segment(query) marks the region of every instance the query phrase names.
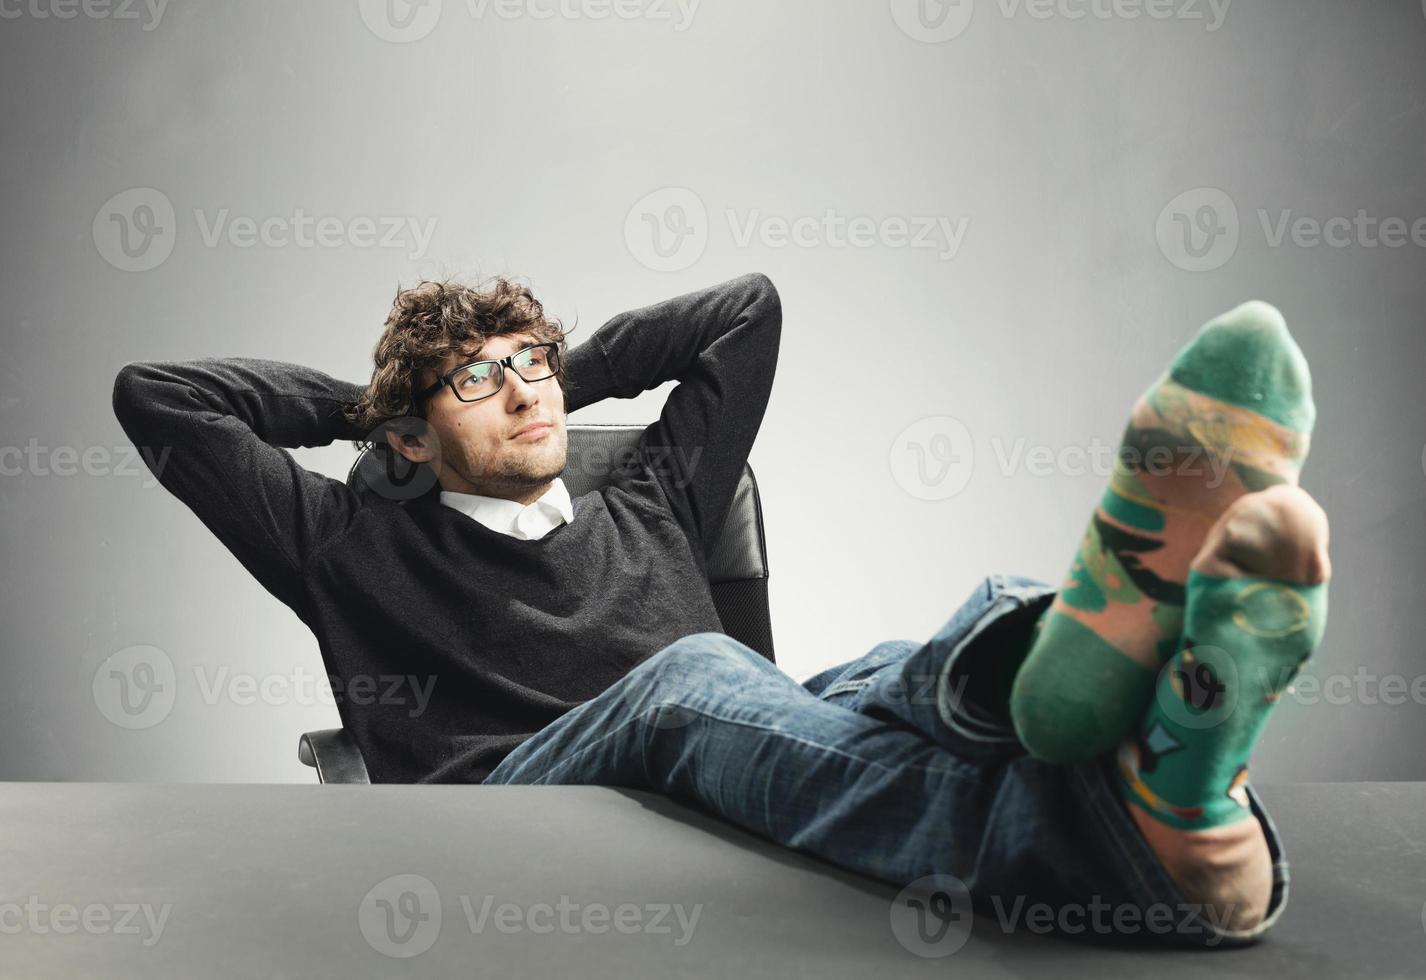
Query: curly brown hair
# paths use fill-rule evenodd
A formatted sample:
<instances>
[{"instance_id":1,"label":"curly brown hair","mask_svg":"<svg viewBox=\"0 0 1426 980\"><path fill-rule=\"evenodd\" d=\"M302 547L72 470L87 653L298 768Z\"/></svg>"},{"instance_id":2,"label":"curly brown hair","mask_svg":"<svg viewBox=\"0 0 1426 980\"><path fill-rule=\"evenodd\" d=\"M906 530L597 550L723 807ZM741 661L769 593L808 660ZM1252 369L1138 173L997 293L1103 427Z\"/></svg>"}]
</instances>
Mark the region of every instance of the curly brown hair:
<instances>
[{"instance_id":1,"label":"curly brown hair","mask_svg":"<svg viewBox=\"0 0 1426 980\"><path fill-rule=\"evenodd\" d=\"M565 349L567 334L560 320L545 315L543 306L526 286L498 277L481 289L453 279L425 280L398 292L373 353L374 365L372 379L361 399L348 409L348 420L368 434L384 423L399 418L424 418L424 406L417 404L413 394L436 380L440 369L451 354L477 352L490 337L519 333L530 335L537 343L559 342L561 355L556 378L562 392L567 390Z\"/></svg>"}]
</instances>

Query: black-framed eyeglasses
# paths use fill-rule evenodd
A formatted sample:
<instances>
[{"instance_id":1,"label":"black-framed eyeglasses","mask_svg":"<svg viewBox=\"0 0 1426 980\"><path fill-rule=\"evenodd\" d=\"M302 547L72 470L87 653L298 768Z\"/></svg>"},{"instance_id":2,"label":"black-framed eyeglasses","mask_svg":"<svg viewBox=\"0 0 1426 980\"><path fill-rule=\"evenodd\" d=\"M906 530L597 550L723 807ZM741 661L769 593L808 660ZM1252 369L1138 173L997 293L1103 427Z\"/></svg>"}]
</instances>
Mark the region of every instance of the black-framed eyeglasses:
<instances>
[{"instance_id":1,"label":"black-framed eyeglasses","mask_svg":"<svg viewBox=\"0 0 1426 980\"><path fill-rule=\"evenodd\" d=\"M560 345L556 343L542 343L525 348L500 359L482 360L457 367L417 394L416 400L423 402L448 385L460 401L472 402L493 396L503 389L506 367L512 368L527 382L543 380L556 375L560 366Z\"/></svg>"}]
</instances>

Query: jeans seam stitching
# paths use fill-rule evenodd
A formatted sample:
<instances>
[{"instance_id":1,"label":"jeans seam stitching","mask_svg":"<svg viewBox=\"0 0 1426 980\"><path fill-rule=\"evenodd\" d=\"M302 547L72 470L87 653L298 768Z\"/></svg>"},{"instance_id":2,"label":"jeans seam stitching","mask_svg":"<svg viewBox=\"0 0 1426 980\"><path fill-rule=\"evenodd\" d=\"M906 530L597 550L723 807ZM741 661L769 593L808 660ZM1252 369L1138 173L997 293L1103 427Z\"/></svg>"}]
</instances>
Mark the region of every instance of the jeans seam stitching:
<instances>
[{"instance_id":1,"label":"jeans seam stitching","mask_svg":"<svg viewBox=\"0 0 1426 980\"><path fill-rule=\"evenodd\" d=\"M870 684L872 678L868 677L837 682L824 689L815 696L823 699L832 695L862 690Z\"/></svg>"},{"instance_id":2,"label":"jeans seam stitching","mask_svg":"<svg viewBox=\"0 0 1426 980\"><path fill-rule=\"evenodd\" d=\"M979 786L986 785L963 770L911 763L895 766L889 766L879 761L866 759L827 745L808 740L792 733L739 719L722 716L702 708L670 702L660 702L652 707L672 704L681 709L726 723L776 734L801 744L826 751L834 755L893 773L908 769L948 776ZM563 759L554 767L542 774L542 778L550 776L568 767L588 752L602 745L631 725L644 720L644 711L634 714L622 725L581 749L578 753ZM957 758L945 748L916 730L897 726L898 730L903 731L921 740L926 747L933 748L953 759ZM648 772L646 755L644 769Z\"/></svg>"}]
</instances>

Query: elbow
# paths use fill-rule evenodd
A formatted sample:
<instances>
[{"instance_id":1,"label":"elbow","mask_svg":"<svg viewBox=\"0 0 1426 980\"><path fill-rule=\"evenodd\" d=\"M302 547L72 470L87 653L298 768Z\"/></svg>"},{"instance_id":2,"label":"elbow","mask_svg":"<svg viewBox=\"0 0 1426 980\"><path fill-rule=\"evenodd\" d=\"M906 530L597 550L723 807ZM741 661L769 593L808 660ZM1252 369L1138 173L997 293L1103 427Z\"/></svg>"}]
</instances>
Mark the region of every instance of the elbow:
<instances>
[{"instance_id":1,"label":"elbow","mask_svg":"<svg viewBox=\"0 0 1426 980\"><path fill-rule=\"evenodd\" d=\"M773 325L774 329L780 328L782 312L780 294L770 277L760 271L747 274L745 278L753 292L753 303L761 319Z\"/></svg>"},{"instance_id":2,"label":"elbow","mask_svg":"<svg viewBox=\"0 0 1426 980\"><path fill-rule=\"evenodd\" d=\"M111 399L112 409L117 419L122 423L127 419L132 418L136 412L147 400L146 391L152 377L147 362L129 362L121 367L115 378Z\"/></svg>"}]
</instances>

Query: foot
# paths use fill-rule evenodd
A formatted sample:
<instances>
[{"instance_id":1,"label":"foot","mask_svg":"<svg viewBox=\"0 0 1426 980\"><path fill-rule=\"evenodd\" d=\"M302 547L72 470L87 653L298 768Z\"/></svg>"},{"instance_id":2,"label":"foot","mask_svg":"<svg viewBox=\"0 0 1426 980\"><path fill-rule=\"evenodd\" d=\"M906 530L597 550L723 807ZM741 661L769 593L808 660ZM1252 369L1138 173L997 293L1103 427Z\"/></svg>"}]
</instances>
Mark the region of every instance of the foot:
<instances>
[{"instance_id":1,"label":"foot","mask_svg":"<svg viewBox=\"0 0 1426 980\"><path fill-rule=\"evenodd\" d=\"M1113 476L1090 523L1063 587L1044 616L1039 634L1018 673L1012 695L1012 714L1019 737L1032 755L1054 762L1079 762L1113 749L1134 727L1151 700L1158 669L1175 651L1183 621L1186 584L1190 565L1218 518L1243 496L1276 485L1296 486L1315 416L1307 364L1276 308L1253 300L1206 324L1133 407Z\"/></svg>"},{"instance_id":2,"label":"foot","mask_svg":"<svg viewBox=\"0 0 1426 980\"><path fill-rule=\"evenodd\" d=\"M1327 516L1300 487L1278 486L1241 498L1215 523L1191 567L1184 635L1179 650L1158 678L1157 697L1134 733L1119 750L1120 788L1131 816L1187 900L1206 905L1227 929L1251 930L1266 916L1272 889L1272 868L1265 838L1247 797L1248 759L1274 704L1316 646L1325 624L1326 586L1330 575Z\"/></svg>"},{"instance_id":3,"label":"foot","mask_svg":"<svg viewBox=\"0 0 1426 980\"><path fill-rule=\"evenodd\" d=\"M1166 826L1136 804L1125 803L1131 817L1186 901L1204 908L1203 918L1233 932L1248 932L1261 924L1269 909L1273 884L1272 860L1261 825L1255 818L1201 831L1186 831Z\"/></svg>"}]
</instances>

